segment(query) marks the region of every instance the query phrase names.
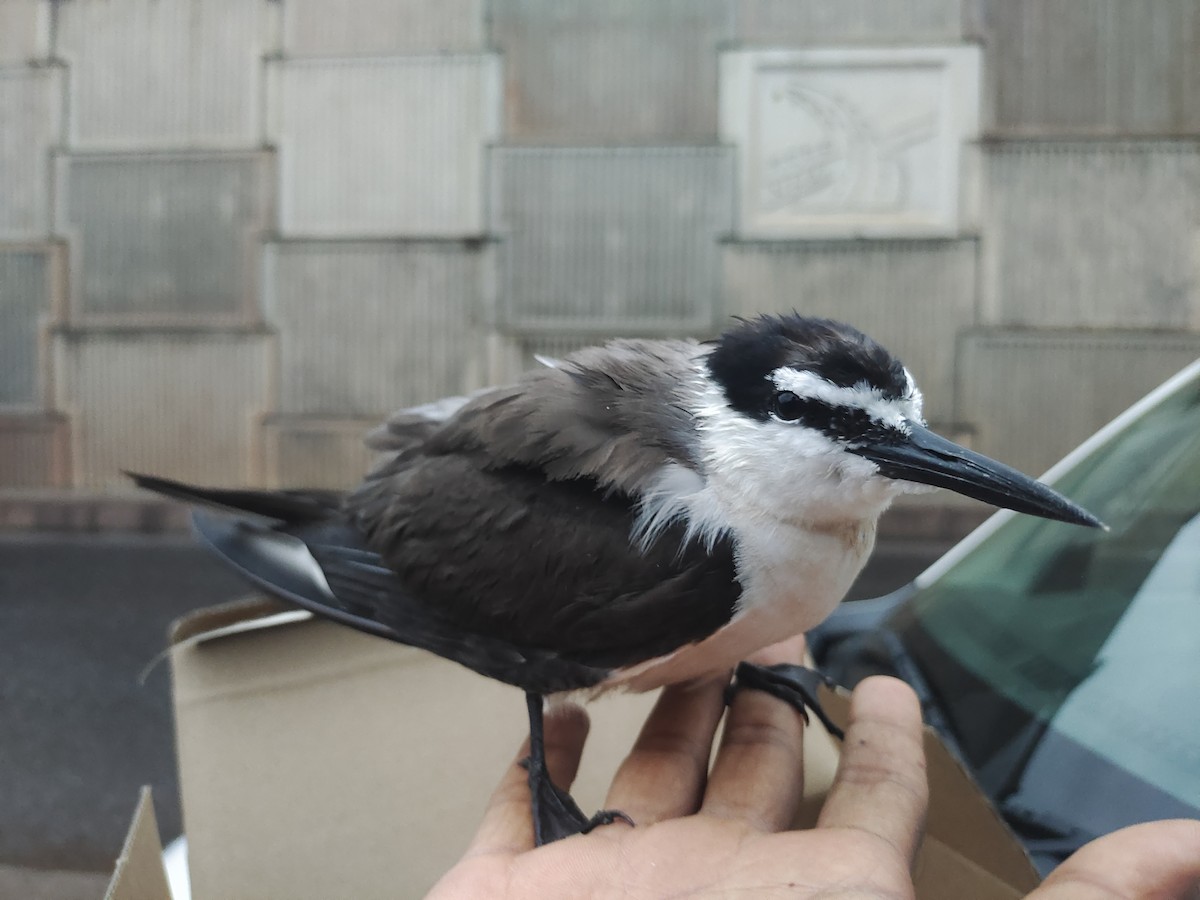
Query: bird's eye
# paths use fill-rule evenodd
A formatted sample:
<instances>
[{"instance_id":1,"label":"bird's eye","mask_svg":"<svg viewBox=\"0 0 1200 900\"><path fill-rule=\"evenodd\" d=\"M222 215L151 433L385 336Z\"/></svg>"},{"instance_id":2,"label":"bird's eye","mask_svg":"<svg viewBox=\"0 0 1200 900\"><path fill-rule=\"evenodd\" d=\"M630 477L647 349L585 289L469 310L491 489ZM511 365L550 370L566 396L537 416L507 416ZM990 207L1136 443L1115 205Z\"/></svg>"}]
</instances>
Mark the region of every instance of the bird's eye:
<instances>
[{"instance_id":1,"label":"bird's eye","mask_svg":"<svg viewBox=\"0 0 1200 900\"><path fill-rule=\"evenodd\" d=\"M773 403L773 412L780 419L786 421L794 421L800 418L803 412L803 403L797 395L789 391L781 391L774 396Z\"/></svg>"}]
</instances>

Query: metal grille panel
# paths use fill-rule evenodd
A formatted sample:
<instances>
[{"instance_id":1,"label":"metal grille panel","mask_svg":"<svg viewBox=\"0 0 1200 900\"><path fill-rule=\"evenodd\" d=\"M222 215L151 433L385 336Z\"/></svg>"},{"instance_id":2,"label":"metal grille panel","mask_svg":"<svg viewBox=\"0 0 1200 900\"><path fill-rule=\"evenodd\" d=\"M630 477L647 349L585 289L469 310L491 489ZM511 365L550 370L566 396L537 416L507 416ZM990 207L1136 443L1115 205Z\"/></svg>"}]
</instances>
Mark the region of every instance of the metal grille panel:
<instances>
[{"instance_id":1,"label":"metal grille panel","mask_svg":"<svg viewBox=\"0 0 1200 900\"><path fill-rule=\"evenodd\" d=\"M483 0L351 0L333 4L323 0L288 0L282 5L284 53L297 56L331 56L338 55L474 51L483 47Z\"/></svg>"},{"instance_id":2,"label":"metal grille panel","mask_svg":"<svg viewBox=\"0 0 1200 900\"><path fill-rule=\"evenodd\" d=\"M986 154L985 251L986 320L999 324L1044 327L1200 327L1200 298L1197 291L1197 241L1200 237L1200 146L1190 142L1041 142L991 144Z\"/></svg>"},{"instance_id":3,"label":"metal grille panel","mask_svg":"<svg viewBox=\"0 0 1200 900\"><path fill-rule=\"evenodd\" d=\"M495 228L503 239L502 319L506 329L568 333L583 329L610 332L705 330L711 327L718 297L718 239L730 232L732 217L732 154L724 148L499 148L493 151Z\"/></svg>"},{"instance_id":4,"label":"metal grille panel","mask_svg":"<svg viewBox=\"0 0 1200 900\"><path fill-rule=\"evenodd\" d=\"M48 55L49 43L50 0L0 0L0 64L21 63Z\"/></svg>"},{"instance_id":5,"label":"metal grille panel","mask_svg":"<svg viewBox=\"0 0 1200 900\"><path fill-rule=\"evenodd\" d=\"M267 479L268 486L348 489L360 482L372 464L374 454L366 447L364 440L366 433L378 424L378 420L331 420L296 417L286 417L270 420L264 426L268 470Z\"/></svg>"},{"instance_id":6,"label":"metal grille panel","mask_svg":"<svg viewBox=\"0 0 1200 900\"><path fill-rule=\"evenodd\" d=\"M0 238L22 238L47 236L50 230L50 149L60 141L61 95L61 71L57 69L0 68Z\"/></svg>"},{"instance_id":7,"label":"metal grille panel","mask_svg":"<svg viewBox=\"0 0 1200 900\"><path fill-rule=\"evenodd\" d=\"M983 26L996 126L1001 132L1058 129L1093 133L1176 134L1200 129L1200 62L1196 50L1200 8L1193 0L1145 0L1133 4L1122 0L983 0Z\"/></svg>"},{"instance_id":8,"label":"metal grille panel","mask_svg":"<svg viewBox=\"0 0 1200 900\"><path fill-rule=\"evenodd\" d=\"M269 226L270 207L268 158L264 155L213 154L184 156L168 154L140 156L72 156L63 161L68 229L74 232L73 313L80 317L152 323L158 321L180 322L248 318L256 291L256 240Z\"/></svg>"},{"instance_id":9,"label":"metal grille panel","mask_svg":"<svg viewBox=\"0 0 1200 900\"><path fill-rule=\"evenodd\" d=\"M60 416L52 413L44 414L6 415L0 412L0 489L13 488L67 487L67 422Z\"/></svg>"},{"instance_id":10,"label":"metal grille panel","mask_svg":"<svg viewBox=\"0 0 1200 900\"><path fill-rule=\"evenodd\" d=\"M259 102L262 55L272 48L269 43L270 2L263 0L85 0L58 4L57 50L70 62L71 128L74 145L92 148L140 148L148 146L242 146L257 143L261 136Z\"/></svg>"},{"instance_id":11,"label":"metal grille panel","mask_svg":"<svg viewBox=\"0 0 1200 900\"><path fill-rule=\"evenodd\" d=\"M606 0L491 0L491 42L505 53L506 140L520 142L586 142L715 141L717 133L717 45L734 37L731 7L723 0Z\"/></svg>"},{"instance_id":12,"label":"metal grille panel","mask_svg":"<svg viewBox=\"0 0 1200 900\"><path fill-rule=\"evenodd\" d=\"M483 145L494 137L498 105L498 59L489 55L450 56L294 61L279 64L278 138L280 147L282 228L288 235L350 237L381 236L473 236L483 232Z\"/></svg>"},{"instance_id":13,"label":"metal grille panel","mask_svg":"<svg viewBox=\"0 0 1200 900\"><path fill-rule=\"evenodd\" d=\"M0 405L34 405L40 400L39 381L39 321L49 310L49 254L44 250L0 250Z\"/></svg>"},{"instance_id":14,"label":"metal grille panel","mask_svg":"<svg viewBox=\"0 0 1200 900\"><path fill-rule=\"evenodd\" d=\"M962 0L803 0L737 0L737 32L739 40L771 46L795 46L846 43L890 43L902 41L918 42L939 40L952 41L963 36Z\"/></svg>"},{"instance_id":15,"label":"metal grille panel","mask_svg":"<svg viewBox=\"0 0 1200 900\"><path fill-rule=\"evenodd\" d=\"M954 418L955 348L958 332L976 323L976 275L977 243L972 240L785 244L733 244L724 250L725 284L729 313L747 316L765 312L799 312L847 321L877 340L903 360L924 392L927 418L944 422Z\"/></svg>"},{"instance_id":16,"label":"metal grille panel","mask_svg":"<svg viewBox=\"0 0 1200 900\"><path fill-rule=\"evenodd\" d=\"M59 334L55 340L57 406L71 417L75 432L74 465L78 487L127 486L122 470L145 471L179 479L216 484L243 484L258 480L257 418L268 406L268 366L270 339L261 335L115 332Z\"/></svg>"},{"instance_id":17,"label":"metal grille panel","mask_svg":"<svg viewBox=\"0 0 1200 900\"><path fill-rule=\"evenodd\" d=\"M357 242L338 243L288 242L272 246L268 258L267 314L281 335L281 410L286 413L381 416L396 408L462 393L480 385L484 369L481 323L489 250L453 242L425 243Z\"/></svg>"},{"instance_id":18,"label":"metal grille panel","mask_svg":"<svg viewBox=\"0 0 1200 900\"><path fill-rule=\"evenodd\" d=\"M1113 417L1171 375L1200 356L1200 335L1127 332L1079 332L1073 333L997 332L969 335L962 344L963 374L962 416L976 425L979 450L1030 473L1041 473Z\"/></svg>"}]
</instances>

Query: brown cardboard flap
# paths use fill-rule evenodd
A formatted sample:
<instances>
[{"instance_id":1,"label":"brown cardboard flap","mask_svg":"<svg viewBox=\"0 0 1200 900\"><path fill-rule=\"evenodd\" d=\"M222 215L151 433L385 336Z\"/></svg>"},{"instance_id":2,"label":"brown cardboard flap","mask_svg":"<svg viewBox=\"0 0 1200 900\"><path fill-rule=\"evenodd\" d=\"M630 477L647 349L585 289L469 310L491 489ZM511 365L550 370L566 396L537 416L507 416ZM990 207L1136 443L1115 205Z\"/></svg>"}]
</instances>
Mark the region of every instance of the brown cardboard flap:
<instances>
[{"instance_id":1,"label":"brown cardboard flap","mask_svg":"<svg viewBox=\"0 0 1200 900\"><path fill-rule=\"evenodd\" d=\"M1028 854L970 774L930 728L926 728L925 745L930 794L932 798L926 824L927 834L935 836L948 848L969 859L985 871L1026 893L1033 890L1040 882L1040 877Z\"/></svg>"},{"instance_id":2,"label":"brown cardboard flap","mask_svg":"<svg viewBox=\"0 0 1200 900\"><path fill-rule=\"evenodd\" d=\"M953 900L967 896L980 898L1022 896L1037 886L1041 880L1027 853L974 780L931 728L926 727L924 742L930 798L926 822L926 837L917 859L917 896L923 900ZM806 799L796 823L809 828L816 823L821 804L831 782L838 752L822 748L835 743L815 722L805 739ZM820 688L821 705L838 726L847 727L850 703L848 693ZM980 885L978 893L962 890L962 884ZM1016 894L999 891L1005 887Z\"/></svg>"},{"instance_id":3,"label":"brown cardboard flap","mask_svg":"<svg viewBox=\"0 0 1200 900\"><path fill-rule=\"evenodd\" d=\"M1027 895L1029 889L1019 888L1004 881L936 838L927 834L924 839L914 869L915 896L923 900L1019 900Z\"/></svg>"},{"instance_id":4,"label":"brown cardboard flap","mask_svg":"<svg viewBox=\"0 0 1200 900\"><path fill-rule=\"evenodd\" d=\"M171 900L171 894L162 861L162 850L149 787L144 787L141 792L137 808L107 891L105 895L106 900Z\"/></svg>"},{"instance_id":5,"label":"brown cardboard flap","mask_svg":"<svg viewBox=\"0 0 1200 900\"><path fill-rule=\"evenodd\" d=\"M477 826L484 804L527 732L522 693L425 653L317 619L280 620L278 604L250 601L197 613L177 625L171 652L181 786L193 892L197 898L389 898L421 896L457 859ZM970 778L931 731L926 735L931 797L928 834L916 868L919 900L1011 900L1037 885L1037 876L1023 851ZM600 807L615 769L629 749L654 699L651 695L607 696L588 706L593 724L579 778L571 790L586 811ZM813 822L837 765L840 745L814 725L805 740L806 810L798 824ZM823 691L826 710L844 725L849 698Z\"/></svg>"},{"instance_id":6,"label":"brown cardboard flap","mask_svg":"<svg viewBox=\"0 0 1200 900\"><path fill-rule=\"evenodd\" d=\"M483 808L528 731L522 693L423 652L316 619L205 638L211 630L237 624L236 614L227 607L180 623L172 658L180 778L193 893L196 898L388 898L421 897L456 860L477 828ZM588 706L593 726L574 793L584 809L600 808L615 769L631 744L654 699L653 695L606 697ZM252 605L241 607L247 616L272 611Z\"/></svg>"}]
</instances>

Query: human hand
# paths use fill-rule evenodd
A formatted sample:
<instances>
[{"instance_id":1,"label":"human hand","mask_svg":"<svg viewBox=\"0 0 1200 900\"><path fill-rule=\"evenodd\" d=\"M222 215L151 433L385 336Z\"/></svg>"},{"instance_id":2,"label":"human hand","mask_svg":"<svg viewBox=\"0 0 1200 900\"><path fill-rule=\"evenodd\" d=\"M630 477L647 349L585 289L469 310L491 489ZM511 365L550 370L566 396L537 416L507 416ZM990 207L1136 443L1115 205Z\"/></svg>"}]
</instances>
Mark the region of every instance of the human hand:
<instances>
[{"instance_id":1,"label":"human hand","mask_svg":"<svg viewBox=\"0 0 1200 900\"><path fill-rule=\"evenodd\" d=\"M725 678L690 689L665 689L612 785L604 806L628 813L637 827L618 823L534 849L526 771L514 762L491 800L478 833L461 862L437 884L432 898L637 896L642 897L739 894L757 897L818 895L837 885L849 896L901 896L912 888L909 870L926 798L920 715L914 695L901 683L891 679L873 679L856 692L840 775L815 831L787 832L802 796L802 719L790 706L756 690L736 694L722 744L709 775L710 746L724 709ZM587 730L587 719L579 708L567 707L546 718L547 757L555 783L566 787L574 779ZM801 661L802 643L794 640L756 659L765 664Z\"/></svg>"},{"instance_id":2,"label":"human hand","mask_svg":"<svg viewBox=\"0 0 1200 900\"><path fill-rule=\"evenodd\" d=\"M613 783L604 807L626 812L638 826L617 823L534 849L526 771L514 762L490 801L481 827L463 858L432 890L431 899L630 896L640 898L710 896L817 898L912 898L911 870L927 802L920 710L913 692L899 680L873 677L855 689L837 777L814 830L788 831L803 792L801 754L804 723L791 707L759 691L740 691L731 708L721 747L709 772L710 745L724 709L724 679L689 689L665 689ZM1139 826L1102 838L1080 851L1029 897L1037 900L1171 900L1184 897L1200 875L1200 822L1170 822ZM575 777L588 727L586 715L578 707L567 707L546 718L547 759L556 784L567 787ZM761 663L800 662L803 644L797 639L769 649L754 660Z\"/></svg>"}]
</instances>

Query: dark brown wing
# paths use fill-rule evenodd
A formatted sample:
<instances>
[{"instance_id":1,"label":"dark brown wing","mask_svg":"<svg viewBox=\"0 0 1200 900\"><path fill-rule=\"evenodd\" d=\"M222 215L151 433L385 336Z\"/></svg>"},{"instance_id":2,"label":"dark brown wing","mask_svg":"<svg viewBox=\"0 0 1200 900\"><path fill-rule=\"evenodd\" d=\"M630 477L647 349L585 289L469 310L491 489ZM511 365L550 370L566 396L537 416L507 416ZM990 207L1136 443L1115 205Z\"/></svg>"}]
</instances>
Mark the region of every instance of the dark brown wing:
<instances>
[{"instance_id":1,"label":"dark brown wing","mask_svg":"<svg viewBox=\"0 0 1200 900\"><path fill-rule=\"evenodd\" d=\"M325 516L281 514L276 525L199 520L201 530L221 554L265 589L353 627L431 650L489 676L539 692L591 686L611 669L649 659L709 635L731 619L739 594L731 543L720 540L711 548L683 541L683 525L668 527L643 551L631 543L638 495L669 465L698 469L686 439L691 422L677 382L701 349L691 342L620 342L574 354L558 368L531 374L516 386L487 391L452 407L445 421L410 410L397 415L372 440L387 455L358 490ZM172 495L274 516L279 498L265 491L217 497L210 491L174 485Z\"/></svg>"},{"instance_id":2,"label":"dark brown wing","mask_svg":"<svg viewBox=\"0 0 1200 900\"><path fill-rule=\"evenodd\" d=\"M735 579L732 547L721 541L710 552L695 543L682 544L683 526L668 528L648 549L639 552L630 541L636 510L627 495L600 489L593 478L549 482L538 470L514 466L495 468L490 458L479 453L427 456L354 495L345 510L390 571L400 574L395 590L416 599L465 631L494 636L520 645L546 648L587 665L613 667L645 660L706 636L730 620L740 589ZM387 602L377 611L381 621L387 622Z\"/></svg>"}]
</instances>

